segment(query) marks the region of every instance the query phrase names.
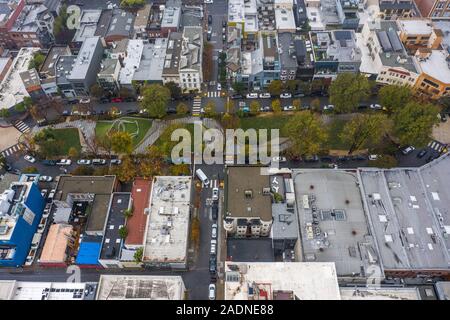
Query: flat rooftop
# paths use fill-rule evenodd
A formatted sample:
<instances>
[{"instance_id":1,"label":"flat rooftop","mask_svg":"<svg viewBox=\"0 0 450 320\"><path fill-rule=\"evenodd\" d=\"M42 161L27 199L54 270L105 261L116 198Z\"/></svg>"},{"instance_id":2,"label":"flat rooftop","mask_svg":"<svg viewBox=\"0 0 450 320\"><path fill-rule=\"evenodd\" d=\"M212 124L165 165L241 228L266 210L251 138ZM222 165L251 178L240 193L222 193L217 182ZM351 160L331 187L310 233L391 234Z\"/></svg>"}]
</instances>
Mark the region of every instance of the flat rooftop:
<instances>
[{"instance_id":1,"label":"flat rooftop","mask_svg":"<svg viewBox=\"0 0 450 320\"><path fill-rule=\"evenodd\" d=\"M226 216L238 218L246 218L259 217L264 221L269 221L272 219L271 204L272 206L271 194L263 195L263 188L270 188L270 183L269 176L265 175L261 175L261 167L237 166L231 166L227 168L227 183ZM251 196L246 196L246 191L251 192Z\"/></svg>"},{"instance_id":2,"label":"flat rooftop","mask_svg":"<svg viewBox=\"0 0 450 320\"><path fill-rule=\"evenodd\" d=\"M401 32L402 31L403 31L410 35L428 35L432 33L433 28L430 20L426 19L398 19L397 22Z\"/></svg>"},{"instance_id":3,"label":"flat rooftop","mask_svg":"<svg viewBox=\"0 0 450 320\"><path fill-rule=\"evenodd\" d=\"M44 74L48 76L55 76L56 74L56 63L60 55L61 56L70 55L71 53L70 48L67 46L52 46L49 51L39 71L40 74Z\"/></svg>"},{"instance_id":4,"label":"flat rooftop","mask_svg":"<svg viewBox=\"0 0 450 320\"><path fill-rule=\"evenodd\" d=\"M151 180L146 179L142 178L136 178L133 183L132 189L133 209L133 215L127 219L128 236L125 241L125 245L141 245L144 243L145 229L147 221L147 215L145 214L145 210L148 206L150 199L151 184Z\"/></svg>"},{"instance_id":5,"label":"flat rooftop","mask_svg":"<svg viewBox=\"0 0 450 320\"><path fill-rule=\"evenodd\" d=\"M148 80L149 81L161 81L162 74L166 55L167 43L167 38L156 38L154 44L144 44L144 46L139 66L135 71L133 76L133 80L142 81Z\"/></svg>"},{"instance_id":6,"label":"flat rooftop","mask_svg":"<svg viewBox=\"0 0 450 320\"><path fill-rule=\"evenodd\" d=\"M0 280L0 300L4 299L7 300L83 300L85 295L84 294L86 283L56 282L32 282L10 281L6 281Z\"/></svg>"},{"instance_id":7,"label":"flat rooftop","mask_svg":"<svg viewBox=\"0 0 450 320\"><path fill-rule=\"evenodd\" d=\"M293 170L293 174L297 203L297 210L299 217L304 261L329 262L335 262L338 276L358 276L365 277L370 265L377 264L378 257L369 229L363 207L361 195L358 185L358 178L356 173L352 171L317 169Z\"/></svg>"},{"instance_id":8,"label":"flat rooftop","mask_svg":"<svg viewBox=\"0 0 450 320\"><path fill-rule=\"evenodd\" d=\"M103 242L102 248L100 254L100 259L111 260L116 260L120 256L120 252L122 245L123 239L119 236L119 231L125 224L125 220L124 211L130 207L131 197L130 193L116 192L112 194L109 209L108 215L105 227Z\"/></svg>"},{"instance_id":9,"label":"flat rooftop","mask_svg":"<svg viewBox=\"0 0 450 320\"><path fill-rule=\"evenodd\" d=\"M430 55L425 60L421 60L417 59L417 62L423 72L432 77L444 83L449 84L450 82L450 68L448 64L447 58L450 54L445 50L432 50Z\"/></svg>"},{"instance_id":10,"label":"flat rooftop","mask_svg":"<svg viewBox=\"0 0 450 320\"><path fill-rule=\"evenodd\" d=\"M184 300L184 295L185 287L181 276L158 276L136 275L101 275L98 283L96 300Z\"/></svg>"},{"instance_id":11,"label":"flat rooftop","mask_svg":"<svg viewBox=\"0 0 450 320\"><path fill-rule=\"evenodd\" d=\"M136 70L138 69L141 61L142 53L143 55L144 44L143 40L136 39L134 40L129 40L126 52L127 53L123 61L124 67L120 71L119 78L120 84L131 84Z\"/></svg>"},{"instance_id":12,"label":"flat rooftop","mask_svg":"<svg viewBox=\"0 0 450 320\"><path fill-rule=\"evenodd\" d=\"M418 289L414 287L398 287L400 288L392 287L369 288L365 287L340 287L341 300L421 300L420 294Z\"/></svg>"},{"instance_id":13,"label":"flat rooftop","mask_svg":"<svg viewBox=\"0 0 450 320\"><path fill-rule=\"evenodd\" d=\"M360 174L364 196L368 209L371 226L377 241L383 267L387 270L431 270L448 269L450 265L450 258L448 250L450 246L450 239L444 237L444 233L450 232L450 224L446 213L448 204L450 199L449 184L444 177L450 174L450 160L447 155L419 169L399 168L388 170L361 169Z\"/></svg>"},{"instance_id":14,"label":"flat rooftop","mask_svg":"<svg viewBox=\"0 0 450 320\"><path fill-rule=\"evenodd\" d=\"M245 9L244 0L229 0L228 3L228 22L231 23L244 23L245 21Z\"/></svg>"},{"instance_id":15,"label":"flat rooftop","mask_svg":"<svg viewBox=\"0 0 450 320\"><path fill-rule=\"evenodd\" d=\"M294 16L293 11L292 9L284 8L275 8L275 14L276 26L277 30L294 30L296 29L296 25Z\"/></svg>"},{"instance_id":16,"label":"flat rooftop","mask_svg":"<svg viewBox=\"0 0 450 320\"><path fill-rule=\"evenodd\" d=\"M225 300L253 300L263 299L274 300L281 296L290 297L286 299L307 300L340 300L340 294L337 279L336 269L334 263L285 262L253 262L249 263L245 262L233 262L225 261Z\"/></svg>"},{"instance_id":17,"label":"flat rooftop","mask_svg":"<svg viewBox=\"0 0 450 320\"><path fill-rule=\"evenodd\" d=\"M439 29L443 31L442 34L442 43L448 46L450 46L450 32L445 32L446 30L450 30L450 21L448 20L435 20L437 21L433 21L433 24L436 29Z\"/></svg>"},{"instance_id":18,"label":"flat rooftop","mask_svg":"<svg viewBox=\"0 0 450 320\"><path fill-rule=\"evenodd\" d=\"M189 229L192 177L162 176L158 176L153 179L150 203L150 211L147 223L144 250L143 261L149 263L158 263L162 262L173 263L185 263L187 258L187 252Z\"/></svg>"},{"instance_id":19,"label":"flat rooftop","mask_svg":"<svg viewBox=\"0 0 450 320\"><path fill-rule=\"evenodd\" d=\"M90 37L85 39L76 58L75 62L74 67L67 77L68 79L77 80L84 79L86 76L93 58L96 48L100 45L101 47L100 37L96 36L97 37Z\"/></svg>"}]
</instances>

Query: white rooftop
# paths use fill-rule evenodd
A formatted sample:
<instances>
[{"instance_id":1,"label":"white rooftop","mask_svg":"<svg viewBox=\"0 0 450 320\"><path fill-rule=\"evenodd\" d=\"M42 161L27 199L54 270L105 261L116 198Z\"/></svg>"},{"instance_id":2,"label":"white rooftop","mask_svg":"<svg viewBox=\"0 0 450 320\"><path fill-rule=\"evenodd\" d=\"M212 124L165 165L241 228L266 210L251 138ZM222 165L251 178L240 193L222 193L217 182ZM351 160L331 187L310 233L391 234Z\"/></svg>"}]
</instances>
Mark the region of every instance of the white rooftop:
<instances>
[{"instance_id":1,"label":"white rooftop","mask_svg":"<svg viewBox=\"0 0 450 320\"><path fill-rule=\"evenodd\" d=\"M29 96L21 79L20 73L28 70L29 63L32 59L35 52L39 51L39 48L21 48L18 54L0 85L0 109L9 108L23 101L24 97L28 97Z\"/></svg>"},{"instance_id":2,"label":"white rooftop","mask_svg":"<svg viewBox=\"0 0 450 320\"><path fill-rule=\"evenodd\" d=\"M179 300L183 300L185 287L181 276L160 276L138 275L101 275L98 283L96 300Z\"/></svg>"},{"instance_id":3,"label":"white rooftop","mask_svg":"<svg viewBox=\"0 0 450 320\"><path fill-rule=\"evenodd\" d=\"M150 200L149 217L147 221L143 262L153 263L163 262L172 263L185 263L187 256L187 245L189 230L190 202L192 178L181 176L158 176L153 179L151 196Z\"/></svg>"},{"instance_id":4,"label":"white rooftop","mask_svg":"<svg viewBox=\"0 0 450 320\"><path fill-rule=\"evenodd\" d=\"M325 26L321 18L320 11L321 10L317 7L306 7L306 11L308 19L308 22L311 28L311 31L318 31L325 30Z\"/></svg>"},{"instance_id":5,"label":"white rooftop","mask_svg":"<svg viewBox=\"0 0 450 320\"><path fill-rule=\"evenodd\" d=\"M378 288L374 287L341 287L340 289L341 299L344 300L421 300L419 290L414 287L404 287L400 288L392 287L382 287Z\"/></svg>"},{"instance_id":6,"label":"white rooftop","mask_svg":"<svg viewBox=\"0 0 450 320\"><path fill-rule=\"evenodd\" d=\"M414 35L426 35L431 34L433 28L432 27L431 21L423 19L404 19L406 20L399 19L397 22L399 26L400 30L402 30L409 34Z\"/></svg>"},{"instance_id":7,"label":"white rooftop","mask_svg":"<svg viewBox=\"0 0 450 320\"><path fill-rule=\"evenodd\" d=\"M444 83L450 84L450 68L447 59L448 53L444 50L432 50L430 56L423 61L417 60L417 62L423 72L436 79Z\"/></svg>"},{"instance_id":8,"label":"white rooftop","mask_svg":"<svg viewBox=\"0 0 450 320\"><path fill-rule=\"evenodd\" d=\"M99 42L101 41L99 35L94 37L89 37L85 39L80 49L75 61L74 66L72 70L67 77L67 79L79 80L85 78L87 74L93 58L94 54Z\"/></svg>"},{"instance_id":9,"label":"white rooftop","mask_svg":"<svg viewBox=\"0 0 450 320\"><path fill-rule=\"evenodd\" d=\"M31 282L9 281L0 281L0 300L4 299L7 300L83 300L85 295L84 293L86 285L86 283L56 282Z\"/></svg>"},{"instance_id":10,"label":"white rooftop","mask_svg":"<svg viewBox=\"0 0 450 320\"><path fill-rule=\"evenodd\" d=\"M275 11L275 17L277 30L295 30L296 26L294 15L292 9L280 8L276 8Z\"/></svg>"},{"instance_id":11,"label":"white rooftop","mask_svg":"<svg viewBox=\"0 0 450 320\"><path fill-rule=\"evenodd\" d=\"M124 63L124 67L121 69L119 78L121 84L131 84L136 70L139 66L141 61L142 53L143 55L144 44L143 40L129 40L127 48L127 53L125 56L123 63Z\"/></svg>"},{"instance_id":12,"label":"white rooftop","mask_svg":"<svg viewBox=\"0 0 450 320\"><path fill-rule=\"evenodd\" d=\"M133 80L142 81L148 80L152 81L156 81L161 80L163 71L165 58L166 54L167 44L167 38L156 38L154 44L149 43L144 45L143 51L139 66L134 73Z\"/></svg>"},{"instance_id":13,"label":"white rooftop","mask_svg":"<svg viewBox=\"0 0 450 320\"><path fill-rule=\"evenodd\" d=\"M244 23L245 21L245 7L244 0L229 0L228 3L228 22L231 23Z\"/></svg>"},{"instance_id":14,"label":"white rooftop","mask_svg":"<svg viewBox=\"0 0 450 320\"><path fill-rule=\"evenodd\" d=\"M340 294L337 279L335 264L331 262L251 262L231 262L227 261L225 264L225 300L258 300L256 294L258 291L255 287L259 289L260 297L263 297L262 291L266 291L269 300L273 300L273 292L278 290L287 291L292 291L295 296L301 300L340 300Z\"/></svg>"}]
</instances>

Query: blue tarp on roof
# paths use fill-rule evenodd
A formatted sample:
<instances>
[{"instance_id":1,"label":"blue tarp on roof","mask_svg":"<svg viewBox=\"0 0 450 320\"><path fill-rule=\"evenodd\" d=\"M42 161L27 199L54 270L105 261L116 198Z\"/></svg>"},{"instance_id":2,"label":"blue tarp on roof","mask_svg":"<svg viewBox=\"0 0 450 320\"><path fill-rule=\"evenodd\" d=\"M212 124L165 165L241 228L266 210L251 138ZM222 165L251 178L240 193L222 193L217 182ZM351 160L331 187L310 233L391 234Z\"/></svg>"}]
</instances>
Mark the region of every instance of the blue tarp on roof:
<instances>
[{"instance_id":1,"label":"blue tarp on roof","mask_svg":"<svg viewBox=\"0 0 450 320\"><path fill-rule=\"evenodd\" d=\"M101 248L101 242L81 242L79 248L78 254L76 260L76 264L79 265L99 265L98 259L100 254Z\"/></svg>"}]
</instances>

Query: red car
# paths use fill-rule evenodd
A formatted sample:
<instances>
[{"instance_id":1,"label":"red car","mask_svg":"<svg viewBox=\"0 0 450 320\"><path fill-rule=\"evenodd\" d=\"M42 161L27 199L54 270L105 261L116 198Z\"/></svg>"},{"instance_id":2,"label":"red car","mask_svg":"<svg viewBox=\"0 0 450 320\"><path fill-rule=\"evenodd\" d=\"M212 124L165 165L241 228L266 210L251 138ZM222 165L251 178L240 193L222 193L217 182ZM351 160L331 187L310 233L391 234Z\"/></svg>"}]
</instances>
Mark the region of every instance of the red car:
<instances>
[{"instance_id":1,"label":"red car","mask_svg":"<svg viewBox=\"0 0 450 320\"><path fill-rule=\"evenodd\" d=\"M121 102L124 100L122 98L118 97L117 98L113 98L112 97L111 102L116 103Z\"/></svg>"}]
</instances>

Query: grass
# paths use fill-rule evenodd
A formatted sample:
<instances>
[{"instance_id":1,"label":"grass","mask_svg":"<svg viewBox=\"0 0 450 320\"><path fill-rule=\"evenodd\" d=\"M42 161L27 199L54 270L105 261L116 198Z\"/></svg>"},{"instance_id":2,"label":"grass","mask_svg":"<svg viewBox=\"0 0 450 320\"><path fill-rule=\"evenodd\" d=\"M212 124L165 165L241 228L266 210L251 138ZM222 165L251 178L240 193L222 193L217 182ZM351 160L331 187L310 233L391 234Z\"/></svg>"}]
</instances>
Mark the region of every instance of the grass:
<instances>
[{"instance_id":1,"label":"grass","mask_svg":"<svg viewBox=\"0 0 450 320\"><path fill-rule=\"evenodd\" d=\"M67 128L63 129L54 129L56 140L62 142L61 147L59 156L60 155L67 155L70 148L72 147L76 148L78 152L81 152L81 145L78 130L77 128Z\"/></svg>"},{"instance_id":2,"label":"grass","mask_svg":"<svg viewBox=\"0 0 450 320\"><path fill-rule=\"evenodd\" d=\"M343 119L334 118L328 126L328 132L329 136L328 137L327 148L331 150L331 149L336 150L347 150L351 147L346 143L345 143L340 139L340 135L345 125L348 121Z\"/></svg>"},{"instance_id":3,"label":"grass","mask_svg":"<svg viewBox=\"0 0 450 320\"><path fill-rule=\"evenodd\" d=\"M264 114L264 115L253 117L245 117L240 119L240 127L245 130L252 128L256 130L261 129L280 129L280 136L284 136L283 135L282 129L286 123L292 116L286 115L276 115L272 114L268 115ZM270 136L270 131L269 134Z\"/></svg>"},{"instance_id":4,"label":"grass","mask_svg":"<svg viewBox=\"0 0 450 320\"><path fill-rule=\"evenodd\" d=\"M114 120L108 121L98 121L96 125L95 132L97 138L101 138L105 136L111 129L122 130L119 127L117 120L121 120L134 121L131 123L124 123L123 127L125 131L131 134L136 133L138 128L138 133L133 138L133 147L137 146L151 127L152 121L148 119L140 118L128 117L125 117ZM135 122L137 122L137 127L136 124Z\"/></svg>"}]
</instances>

